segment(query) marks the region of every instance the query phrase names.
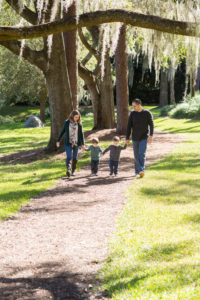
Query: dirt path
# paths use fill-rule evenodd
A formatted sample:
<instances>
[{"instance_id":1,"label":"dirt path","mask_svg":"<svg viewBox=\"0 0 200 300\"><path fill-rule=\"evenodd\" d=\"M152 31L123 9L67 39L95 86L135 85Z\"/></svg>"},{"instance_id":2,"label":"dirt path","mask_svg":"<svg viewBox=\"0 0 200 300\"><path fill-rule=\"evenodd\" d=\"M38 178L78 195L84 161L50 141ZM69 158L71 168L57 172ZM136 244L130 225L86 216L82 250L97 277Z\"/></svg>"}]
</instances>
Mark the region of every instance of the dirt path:
<instances>
[{"instance_id":1,"label":"dirt path","mask_svg":"<svg viewBox=\"0 0 200 300\"><path fill-rule=\"evenodd\" d=\"M118 178L108 178L108 154L102 159L100 168L99 177L89 177L90 171L89 166L85 167L71 180L60 180L55 186L38 197L33 199L30 203L22 208L18 215L5 221L0 224L0 300L18 300L33 299L31 300L62 299L104 299L104 295L92 294L90 289L96 282L95 277L108 253L107 242L114 228L116 217L119 213L125 201L125 190L133 182L133 155L131 146L126 150L122 152ZM181 136L156 132L154 142L149 148L148 152L147 165L169 153L177 143L184 139ZM88 138L92 138L92 133ZM110 130L109 134L114 133Z\"/></svg>"}]
</instances>

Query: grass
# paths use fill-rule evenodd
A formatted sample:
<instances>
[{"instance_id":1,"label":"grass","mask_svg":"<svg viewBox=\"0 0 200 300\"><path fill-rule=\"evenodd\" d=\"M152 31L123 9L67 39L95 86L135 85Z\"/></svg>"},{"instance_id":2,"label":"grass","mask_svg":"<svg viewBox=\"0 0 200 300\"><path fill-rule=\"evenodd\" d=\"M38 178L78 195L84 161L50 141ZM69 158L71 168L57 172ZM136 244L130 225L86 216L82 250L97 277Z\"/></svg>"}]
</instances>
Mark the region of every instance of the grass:
<instances>
[{"instance_id":1,"label":"grass","mask_svg":"<svg viewBox=\"0 0 200 300\"><path fill-rule=\"evenodd\" d=\"M199 278L200 266L200 188L200 134L199 129L200 121L174 120L167 118L158 118L158 110L151 108L157 129L164 130L174 133L184 133L189 140L176 146L175 150L162 160L151 165L146 171L145 179L134 181L127 191L127 203L118 219L117 226L110 243L110 254L103 268L100 276L104 281L104 288L112 299L126 300L139 299L200 299L200 282Z\"/></svg>"},{"instance_id":2,"label":"grass","mask_svg":"<svg viewBox=\"0 0 200 300\"><path fill-rule=\"evenodd\" d=\"M174 152L166 157L161 161L155 163L147 169L145 180L135 180L127 192L127 203L119 217L117 227L110 243L110 254L101 273L105 283L104 287L111 298L120 300L137 299L200 299L200 282L199 278L200 262L199 246L200 242L200 206L199 202L200 194L199 184L200 176L200 144L199 121L181 120L174 120L167 117L159 118L159 110L154 107L147 107L153 112L156 128L174 133L184 133L187 137L187 141L177 146ZM0 163L0 219L4 219L19 209L22 204L28 202L30 198L39 194L44 190L53 185L65 172L65 165L63 160L50 156L44 159L27 164L18 163L17 165ZM24 129L21 123L0 126L1 141L0 139L1 156L24 150L46 146L49 137L50 127L35 129ZM84 130L90 130L92 126L92 115L86 115L83 119ZM79 162L78 168L89 162L89 153L86 153ZM101 143L103 148L107 144Z\"/></svg>"},{"instance_id":3,"label":"grass","mask_svg":"<svg viewBox=\"0 0 200 300\"><path fill-rule=\"evenodd\" d=\"M65 174L65 163L64 159L59 159L55 156L48 156L44 159L41 159L27 164L19 163L15 164L9 163L0 163L0 220L6 218L19 210L22 204L28 202L30 198L40 194L43 191L50 187ZM4 156L18 152L23 150L27 150L45 147L48 143L50 132L49 121L44 128L23 128L24 124L23 122L18 122L14 124L0 125L0 146L1 152L0 156ZM25 107L16 107L16 111L11 107L5 109L3 112L10 115L15 115L16 121L23 117L27 118L31 114L38 113L38 109L34 109ZM91 130L93 122L92 115L87 114L83 118L83 126L85 131ZM88 152L83 155L82 159L78 163L78 170L82 166L89 163L89 154ZM101 145L105 147L106 143Z\"/></svg>"},{"instance_id":4,"label":"grass","mask_svg":"<svg viewBox=\"0 0 200 300\"><path fill-rule=\"evenodd\" d=\"M39 109L38 107L20 106L4 106L0 108L0 115L6 116L7 115L11 116L16 122L19 122L24 121L30 116L34 114L38 114L39 113Z\"/></svg>"}]
</instances>

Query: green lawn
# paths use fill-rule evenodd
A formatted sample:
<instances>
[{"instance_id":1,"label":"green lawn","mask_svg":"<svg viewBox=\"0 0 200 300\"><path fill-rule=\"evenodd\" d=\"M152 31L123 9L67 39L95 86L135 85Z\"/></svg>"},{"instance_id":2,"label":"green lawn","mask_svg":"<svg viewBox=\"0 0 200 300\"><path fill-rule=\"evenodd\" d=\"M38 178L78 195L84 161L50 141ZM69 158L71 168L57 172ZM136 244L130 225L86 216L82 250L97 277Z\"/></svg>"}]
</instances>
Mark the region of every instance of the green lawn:
<instances>
[{"instance_id":1,"label":"green lawn","mask_svg":"<svg viewBox=\"0 0 200 300\"><path fill-rule=\"evenodd\" d=\"M14 164L12 162L8 163L0 163L0 221L19 209L22 204L28 202L30 198L39 194L44 190L53 185L61 176L65 174L65 163L63 159L61 160L56 159L56 156L47 156L46 158L27 164L20 163ZM13 124L0 125L0 157L4 156L24 150L34 149L46 146L49 140L50 130L49 121L44 128L23 128L25 122L17 122ZM10 107L0 111L1 115L8 115L12 116L17 120L23 118L27 119L31 114L35 114L39 112L39 108L15 107L17 108ZM86 115L83 119L84 130L90 130L92 127L92 115ZM89 163L89 153L85 153L79 162L78 167L79 168L84 164Z\"/></svg>"},{"instance_id":2,"label":"green lawn","mask_svg":"<svg viewBox=\"0 0 200 300\"><path fill-rule=\"evenodd\" d=\"M13 164L12 162L8 163L0 163L0 220L4 219L16 211L19 210L22 204L28 202L30 198L39 194L51 186L65 174L65 163L64 158L60 160L55 156L50 156L50 155L45 158L28 164L19 163ZM47 125L43 128L23 128L25 122L17 122L13 124L0 125L0 157L15 153L20 151L40 148L46 146L49 140L50 130L49 121L47 121ZM16 107L15 111L13 107L8 107L2 111L1 109L0 114L15 116L15 120L19 120L21 117L26 119L32 114L36 114L39 112L39 108ZM85 131L92 129L93 121L91 113L83 117L83 126ZM78 163L78 168L89 163L89 154L88 152L83 155L82 159ZM106 144L102 144L101 145L106 146Z\"/></svg>"},{"instance_id":3,"label":"green lawn","mask_svg":"<svg viewBox=\"0 0 200 300\"><path fill-rule=\"evenodd\" d=\"M126 193L128 202L118 218L117 227L110 242L110 254L100 275L105 282L104 287L111 298L120 300L145 299L200 299L200 200L200 121L182 120L174 120L167 118L158 118L158 110L152 109L155 119L156 128L174 133L184 133L188 140L178 145L173 152L162 160L155 163L146 170L146 175L144 179L134 180Z\"/></svg>"},{"instance_id":4,"label":"green lawn","mask_svg":"<svg viewBox=\"0 0 200 300\"><path fill-rule=\"evenodd\" d=\"M147 169L146 176L143 180L134 180L127 193L128 202L118 219L118 225L110 242L110 254L100 276L106 281L104 287L112 298L121 300L136 299L200 299L200 282L199 278L200 270L200 206L199 202L200 196L200 121L182 120L175 120L167 118L159 118L159 110L154 107L149 107L154 115L156 128L174 133L182 133L186 135L187 141L177 146L174 152ZM19 209L22 204L28 202L30 198L40 193L55 183L65 172L65 165L63 160L58 160L56 156L46 158L27 164L0 163L0 219L7 217L15 211ZM23 122L10 125L0 125L0 132L1 136L0 143L1 155L6 155L16 152L45 146L49 138L50 126L39 129L23 129ZM84 130L92 129L92 116L88 115L83 118ZM79 167L89 162L89 152L79 162ZM107 145L100 143L103 147Z\"/></svg>"}]
</instances>

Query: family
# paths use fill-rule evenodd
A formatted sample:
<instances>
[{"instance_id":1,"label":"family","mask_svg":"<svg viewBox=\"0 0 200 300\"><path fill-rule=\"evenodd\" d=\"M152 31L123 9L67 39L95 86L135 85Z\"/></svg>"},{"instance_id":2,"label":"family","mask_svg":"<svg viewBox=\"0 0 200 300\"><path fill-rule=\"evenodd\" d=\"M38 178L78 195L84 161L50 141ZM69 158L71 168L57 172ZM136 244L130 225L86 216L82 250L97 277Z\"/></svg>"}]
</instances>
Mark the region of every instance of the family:
<instances>
[{"instance_id":1,"label":"family","mask_svg":"<svg viewBox=\"0 0 200 300\"><path fill-rule=\"evenodd\" d=\"M106 152L110 153L109 165L110 169L110 176L117 176L121 151L126 149L128 144L130 143L130 135L132 135L133 150L135 165L135 175L138 179L144 177L147 143L151 144L153 139L154 127L153 118L151 112L142 107L142 103L140 99L134 99L132 102L133 110L130 114L128 121L126 136L126 142L124 146L119 145L121 139L117 136L114 136L112 144L104 150L101 149L98 138L94 138L91 145L87 148L85 145L83 130L81 122L81 116L79 111L72 111L68 119L66 120L57 140L57 147L60 147L60 140L65 133L66 166L67 170L66 174L68 177L75 176L75 172L78 159L78 149L81 147L83 151L90 151L91 155L91 175L98 176L98 171L101 153L103 156Z\"/></svg>"}]
</instances>

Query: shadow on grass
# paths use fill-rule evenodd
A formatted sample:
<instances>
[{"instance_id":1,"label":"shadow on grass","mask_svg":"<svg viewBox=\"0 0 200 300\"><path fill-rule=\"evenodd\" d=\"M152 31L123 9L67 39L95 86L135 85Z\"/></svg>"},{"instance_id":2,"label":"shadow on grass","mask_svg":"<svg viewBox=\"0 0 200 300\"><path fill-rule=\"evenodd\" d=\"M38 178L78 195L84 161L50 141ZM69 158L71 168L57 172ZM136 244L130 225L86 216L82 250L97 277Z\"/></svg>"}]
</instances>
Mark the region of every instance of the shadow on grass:
<instances>
[{"instance_id":1,"label":"shadow on grass","mask_svg":"<svg viewBox=\"0 0 200 300\"><path fill-rule=\"evenodd\" d=\"M195 224L199 224L200 226L200 214L196 213L197 214L189 215L184 216L183 221L186 222L192 223Z\"/></svg>"},{"instance_id":2,"label":"shadow on grass","mask_svg":"<svg viewBox=\"0 0 200 300\"><path fill-rule=\"evenodd\" d=\"M128 295L130 295L132 290L136 291L137 296L141 296L148 292L154 293L157 295L163 293L169 292L178 288L186 286L190 284L195 284L199 279L199 270L200 264L194 264L190 263L186 264L180 263L175 266L172 263L171 267L168 262L183 258L190 252L192 252L193 243L189 240L178 244L165 244L153 247L151 250L146 251L142 250L135 262L135 267L121 268L117 266L106 266L113 269L113 273L105 277L105 280L108 284L107 291L109 296L113 295L118 296L127 289L127 299L131 299ZM167 264L162 264L161 262L167 262ZM150 263L152 260L152 266ZM156 264L153 262L159 262ZM122 264L118 265L122 267Z\"/></svg>"},{"instance_id":3,"label":"shadow on grass","mask_svg":"<svg viewBox=\"0 0 200 300\"><path fill-rule=\"evenodd\" d=\"M141 250L138 256L140 260L146 261L171 261L175 259L181 259L186 255L188 255L192 253L194 242L189 240L188 241L184 241L180 243L170 243L162 244L151 247L146 247L142 249Z\"/></svg>"},{"instance_id":4,"label":"shadow on grass","mask_svg":"<svg viewBox=\"0 0 200 300\"><path fill-rule=\"evenodd\" d=\"M170 204L174 205L175 204L187 204L193 202L198 201L200 197L199 189L199 185L193 186L193 191L194 193L194 188L196 189L195 193L191 195L191 187L189 183L187 184L187 188L186 190L186 185L180 185L179 182L174 185L167 186L165 187L157 185L158 186L150 187L142 187L140 190L141 194L152 198L155 197L154 201L162 202L170 205Z\"/></svg>"},{"instance_id":5,"label":"shadow on grass","mask_svg":"<svg viewBox=\"0 0 200 300\"><path fill-rule=\"evenodd\" d=\"M168 170L175 171L179 170L184 171L184 169L190 168L191 170L200 166L200 157L199 157L196 155L191 153L186 156L179 158L181 157L177 154L167 156L165 159L154 163L150 168L152 170Z\"/></svg>"}]
</instances>

